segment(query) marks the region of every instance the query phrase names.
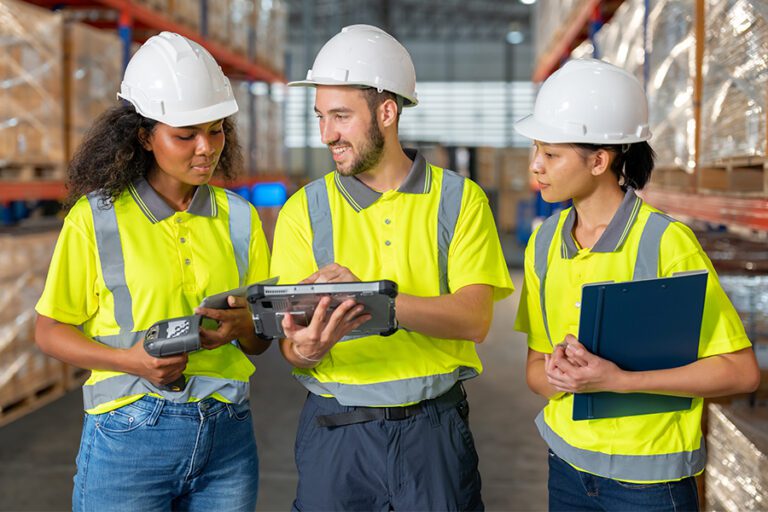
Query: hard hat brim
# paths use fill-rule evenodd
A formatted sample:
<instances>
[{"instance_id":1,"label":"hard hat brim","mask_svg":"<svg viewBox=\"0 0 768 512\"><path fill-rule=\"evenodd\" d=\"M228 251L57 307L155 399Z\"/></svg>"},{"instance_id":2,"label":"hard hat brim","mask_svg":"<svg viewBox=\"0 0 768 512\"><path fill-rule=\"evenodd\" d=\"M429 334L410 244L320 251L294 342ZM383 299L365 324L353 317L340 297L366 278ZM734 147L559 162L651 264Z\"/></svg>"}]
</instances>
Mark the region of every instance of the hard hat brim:
<instances>
[{"instance_id":1,"label":"hard hat brim","mask_svg":"<svg viewBox=\"0 0 768 512\"><path fill-rule=\"evenodd\" d=\"M117 96L133 104L139 114L145 117L173 127L178 127L193 126L208 123L226 118L238 112L239 108L234 98L224 102L204 108L191 111L183 112L171 113L160 116L145 112L137 103L131 101L120 93Z\"/></svg>"},{"instance_id":2,"label":"hard hat brim","mask_svg":"<svg viewBox=\"0 0 768 512\"><path fill-rule=\"evenodd\" d=\"M360 82L354 82L338 80L330 78L321 78L323 79L303 80L290 82L286 85L293 87L315 87L319 85L338 86L351 86L372 88L376 88L376 86ZM418 105L418 99L399 95L406 100L403 105L403 107L412 107Z\"/></svg>"},{"instance_id":3,"label":"hard hat brim","mask_svg":"<svg viewBox=\"0 0 768 512\"><path fill-rule=\"evenodd\" d=\"M516 132L529 139L551 144L566 143L607 144L629 144L649 140L652 134L648 131L646 136L642 136L628 135L620 138L600 137L589 134L579 135L581 134L570 133L552 126L544 124L536 120L532 114L516 122L513 127Z\"/></svg>"}]
</instances>

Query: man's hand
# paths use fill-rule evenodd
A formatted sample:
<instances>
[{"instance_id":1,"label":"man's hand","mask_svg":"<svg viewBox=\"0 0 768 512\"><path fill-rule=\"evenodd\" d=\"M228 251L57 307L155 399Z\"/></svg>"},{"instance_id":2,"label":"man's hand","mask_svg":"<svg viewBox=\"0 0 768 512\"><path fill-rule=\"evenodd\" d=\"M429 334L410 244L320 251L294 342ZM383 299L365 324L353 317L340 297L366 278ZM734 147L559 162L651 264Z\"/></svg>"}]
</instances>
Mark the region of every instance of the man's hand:
<instances>
[{"instance_id":1,"label":"man's hand","mask_svg":"<svg viewBox=\"0 0 768 512\"><path fill-rule=\"evenodd\" d=\"M201 328L200 333L201 347L211 350L224 345L236 339L248 339L254 335L254 328L251 314L247 307L247 303L245 297L229 296L227 301L231 309L220 309L197 307L194 312L218 323L216 329Z\"/></svg>"},{"instance_id":2,"label":"man's hand","mask_svg":"<svg viewBox=\"0 0 768 512\"><path fill-rule=\"evenodd\" d=\"M371 315L364 312L364 306L356 303L350 299L341 303L332 314L328 315L328 308L331 302L330 297L323 297L316 307L309 325L305 327L297 325L291 315L284 315L282 322L283 330L294 354L304 363L318 363L341 338L367 321L371 319Z\"/></svg>"},{"instance_id":3,"label":"man's hand","mask_svg":"<svg viewBox=\"0 0 768 512\"><path fill-rule=\"evenodd\" d=\"M559 391L574 393L606 391L612 391L616 389L616 385L627 373L611 362L589 352L574 336L569 334L562 343L555 346L553 353L545 356L545 369L548 382Z\"/></svg>"},{"instance_id":4,"label":"man's hand","mask_svg":"<svg viewBox=\"0 0 768 512\"><path fill-rule=\"evenodd\" d=\"M361 280L353 274L349 269L336 263L332 263L320 269L302 281L301 284L344 282L358 282Z\"/></svg>"}]
</instances>

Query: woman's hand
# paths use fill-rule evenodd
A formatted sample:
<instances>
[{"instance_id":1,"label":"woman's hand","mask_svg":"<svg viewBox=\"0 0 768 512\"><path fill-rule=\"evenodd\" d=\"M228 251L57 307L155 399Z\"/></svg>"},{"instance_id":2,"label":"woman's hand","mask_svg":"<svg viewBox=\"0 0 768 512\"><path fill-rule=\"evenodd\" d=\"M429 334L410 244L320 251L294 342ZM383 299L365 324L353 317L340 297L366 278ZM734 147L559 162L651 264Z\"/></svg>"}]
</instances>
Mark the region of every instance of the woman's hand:
<instances>
[{"instance_id":1,"label":"woman's hand","mask_svg":"<svg viewBox=\"0 0 768 512\"><path fill-rule=\"evenodd\" d=\"M124 352L127 372L145 379L158 387L172 383L182 375L188 360L187 354L183 354L160 358L156 358L148 354L144 348L144 340L142 339Z\"/></svg>"},{"instance_id":2,"label":"woman's hand","mask_svg":"<svg viewBox=\"0 0 768 512\"><path fill-rule=\"evenodd\" d=\"M216 329L200 328L201 347L210 350L217 348L237 339L246 340L253 338L255 333L252 317L244 297L229 296L227 301L231 309L219 309L199 307L195 309L195 313L217 322Z\"/></svg>"},{"instance_id":3,"label":"woman's hand","mask_svg":"<svg viewBox=\"0 0 768 512\"><path fill-rule=\"evenodd\" d=\"M613 391L620 388L618 384L628 374L612 362L590 353L573 335L567 335L564 341L556 346L552 354L545 357L545 368L548 382L557 390L570 393L576 393L606 391Z\"/></svg>"}]
</instances>

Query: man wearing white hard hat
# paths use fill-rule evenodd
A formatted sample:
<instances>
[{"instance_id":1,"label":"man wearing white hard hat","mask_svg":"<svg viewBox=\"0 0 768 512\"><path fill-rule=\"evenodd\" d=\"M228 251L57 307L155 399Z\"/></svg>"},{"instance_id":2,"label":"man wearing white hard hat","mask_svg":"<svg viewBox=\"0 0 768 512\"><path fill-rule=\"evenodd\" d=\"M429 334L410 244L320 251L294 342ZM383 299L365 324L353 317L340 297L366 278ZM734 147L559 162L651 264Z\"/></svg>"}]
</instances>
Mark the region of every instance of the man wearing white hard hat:
<instances>
[{"instance_id":1,"label":"man wearing white hard hat","mask_svg":"<svg viewBox=\"0 0 768 512\"><path fill-rule=\"evenodd\" d=\"M262 353L269 345L257 337L243 299L229 296L229 310L197 308L204 297L267 278L270 255L257 213L242 197L208 183L215 171L227 178L233 178L242 160L232 117L238 110L229 81L211 55L198 44L174 33L164 32L147 40L129 62L118 96L124 100L97 119L68 168L69 210L59 237L42 297L37 305L36 342L43 352L92 373L83 386L85 417L74 485L73 511L254 510L258 486L258 461L248 398L252 364L246 355ZM145 331L157 322L172 318L180 333L193 313L219 322L199 331L200 351L160 358L149 355L143 346ZM167 386L183 376L185 386Z\"/></svg>"},{"instance_id":2,"label":"man wearing white hard hat","mask_svg":"<svg viewBox=\"0 0 768 512\"><path fill-rule=\"evenodd\" d=\"M485 338L492 318L493 302L510 294L513 290L487 200L479 186L451 171L429 164L419 152L402 148L398 139L398 120L404 108L417 106L415 71L407 50L389 34L369 25L348 26L323 46L305 80L288 84L316 88L315 105L322 141L329 147L337 169L309 184L289 199L280 214L275 233L272 273L286 283L394 280L400 289L395 304L399 329L390 337L341 338L370 317L350 300L326 317L323 301L308 328L296 325L288 315L282 325L288 337L280 343L283 356L295 367L294 375L309 391L297 433L296 453L299 481L294 510L482 510L477 456L468 424L469 408L461 381L477 376L483 370L475 348Z\"/></svg>"},{"instance_id":3,"label":"man wearing white hard hat","mask_svg":"<svg viewBox=\"0 0 768 512\"><path fill-rule=\"evenodd\" d=\"M549 449L549 510L698 510L695 476L705 469L706 455L701 429L703 398L750 392L759 384L759 372L751 346L739 318L720 285L711 263L689 228L645 203L634 191L644 188L650 177L655 156L650 146L647 100L639 82L628 72L597 59L571 60L544 82L537 96L533 114L515 124L516 131L534 141L534 156L529 168L540 185L543 198L551 203L572 200L574 206L547 219L534 233L525 252L525 278L515 328L528 335L527 381L532 390L550 400L535 422ZM662 370L628 371L588 351L578 339L582 286L597 282L642 280L701 270L708 272L697 361L686 365ZM585 419L574 410L574 392L652 393L693 398L690 407L637 408L644 398L637 394L614 412ZM628 330L656 319L640 317L635 310L620 314Z\"/></svg>"}]
</instances>

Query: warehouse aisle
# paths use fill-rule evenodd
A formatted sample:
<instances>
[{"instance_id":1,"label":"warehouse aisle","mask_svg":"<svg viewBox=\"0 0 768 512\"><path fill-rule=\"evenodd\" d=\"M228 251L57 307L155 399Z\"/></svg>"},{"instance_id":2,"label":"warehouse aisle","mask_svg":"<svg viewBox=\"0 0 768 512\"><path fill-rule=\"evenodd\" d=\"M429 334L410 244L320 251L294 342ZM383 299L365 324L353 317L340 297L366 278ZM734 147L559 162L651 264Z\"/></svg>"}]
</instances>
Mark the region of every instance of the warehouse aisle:
<instances>
[{"instance_id":1,"label":"warehouse aisle","mask_svg":"<svg viewBox=\"0 0 768 512\"><path fill-rule=\"evenodd\" d=\"M533 426L533 419L543 401L528 391L524 379L525 344L522 336L511 331L518 296L516 292L511 298L497 304L493 326L488 339L479 348L485 367L485 374L467 385L471 408L471 422L480 458L484 498L488 511L546 510L546 451ZM74 392L54 403L0 430L0 510L66 510L70 504L71 481L82 420L80 392ZM295 488L296 478L293 460L293 439L305 392L289 375L289 368L274 348L256 360L257 374L253 386L252 402L262 472L258 510L265 511L289 510ZM520 288L521 272L513 271L513 282Z\"/></svg>"}]
</instances>

